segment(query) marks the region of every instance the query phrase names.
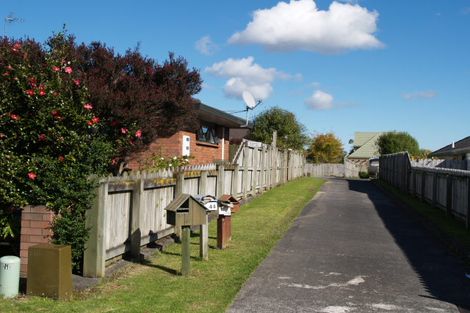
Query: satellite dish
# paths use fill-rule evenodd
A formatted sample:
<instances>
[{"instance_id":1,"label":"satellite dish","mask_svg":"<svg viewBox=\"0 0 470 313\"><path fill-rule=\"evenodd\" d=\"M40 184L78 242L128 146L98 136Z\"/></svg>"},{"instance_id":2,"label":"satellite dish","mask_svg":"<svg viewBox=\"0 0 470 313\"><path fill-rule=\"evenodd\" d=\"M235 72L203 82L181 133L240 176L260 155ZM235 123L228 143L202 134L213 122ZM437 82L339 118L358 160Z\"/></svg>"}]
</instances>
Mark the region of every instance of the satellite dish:
<instances>
[{"instance_id":1,"label":"satellite dish","mask_svg":"<svg viewBox=\"0 0 470 313\"><path fill-rule=\"evenodd\" d=\"M261 100L256 101L254 97L250 92L245 90L242 94L242 97L246 105L246 109L243 111L246 111L246 121L245 125L242 126L245 127L249 125L249 111L255 109L261 102Z\"/></svg>"},{"instance_id":2,"label":"satellite dish","mask_svg":"<svg viewBox=\"0 0 470 313\"><path fill-rule=\"evenodd\" d=\"M243 91L242 96L243 99L248 109L254 109L257 105L257 104L254 97L253 96L249 91Z\"/></svg>"}]
</instances>

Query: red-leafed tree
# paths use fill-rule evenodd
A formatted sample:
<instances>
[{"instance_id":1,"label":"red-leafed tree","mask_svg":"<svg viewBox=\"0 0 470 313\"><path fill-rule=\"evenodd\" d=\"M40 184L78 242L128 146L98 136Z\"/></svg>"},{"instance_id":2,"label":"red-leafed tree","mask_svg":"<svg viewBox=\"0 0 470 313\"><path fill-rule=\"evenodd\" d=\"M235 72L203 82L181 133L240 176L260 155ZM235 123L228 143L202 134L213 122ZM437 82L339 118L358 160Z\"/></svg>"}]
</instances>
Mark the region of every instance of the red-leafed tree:
<instances>
[{"instance_id":1,"label":"red-leafed tree","mask_svg":"<svg viewBox=\"0 0 470 313\"><path fill-rule=\"evenodd\" d=\"M150 143L158 136L165 136L170 135L180 129L193 129L197 127L194 115L196 100L192 97L200 91L202 82L198 70L189 68L186 60L171 53L166 61L160 64L150 58L143 57L137 49L127 51L124 55L116 54L114 50L99 42L95 42L89 45L83 44L75 48L75 58L80 65L80 69L83 81L88 89L97 114L109 123L108 135L119 138L124 126L141 130L141 141L131 142L126 151L120 151L121 157Z\"/></svg>"}]
</instances>

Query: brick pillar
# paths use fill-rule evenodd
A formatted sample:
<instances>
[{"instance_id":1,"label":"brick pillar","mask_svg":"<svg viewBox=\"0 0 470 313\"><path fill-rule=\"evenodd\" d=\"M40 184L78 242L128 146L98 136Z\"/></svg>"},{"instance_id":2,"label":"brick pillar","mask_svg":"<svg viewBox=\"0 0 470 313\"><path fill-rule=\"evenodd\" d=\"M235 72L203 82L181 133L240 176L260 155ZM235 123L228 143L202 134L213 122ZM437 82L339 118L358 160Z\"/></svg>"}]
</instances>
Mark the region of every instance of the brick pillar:
<instances>
[{"instance_id":1,"label":"brick pillar","mask_svg":"<svg viewBox=\"0 0 470 313\"><path fill-rule=\"evenodd\" d=\"M28 250L30 246L32 246L43 243L50 243L52 235L51 225L55 214L44 206L27 206L22 209L21 220L20 245L21 270L21 276L25 278L27 274L28 258Z\"/></svg>"}]
</instances>

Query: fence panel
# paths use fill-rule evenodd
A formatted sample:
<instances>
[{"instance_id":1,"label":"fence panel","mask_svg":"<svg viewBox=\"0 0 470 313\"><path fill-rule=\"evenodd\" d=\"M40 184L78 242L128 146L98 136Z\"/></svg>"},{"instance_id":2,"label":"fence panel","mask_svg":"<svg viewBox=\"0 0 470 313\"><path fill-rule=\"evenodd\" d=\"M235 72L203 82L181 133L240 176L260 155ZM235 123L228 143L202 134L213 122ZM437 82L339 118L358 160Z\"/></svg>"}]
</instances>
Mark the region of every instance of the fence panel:
<instances>
[{"instance_id":1,"label":"fence panel","mask_svg":"<svg viewBox=\"0 0 470 313\"><path fill-rule=\"evenodd\" d=\"M110 177L100 180L100 186L97 193L96 203L87 215L87 224L91 229L90 239L95 241L86 245L93 248L85 250L84 275L95 277L104 275L104 261L129 251L133 254L139 251L140 246L170 234L174 231L173 226L166 224L166 212L165 207L175 198L177 191L194 195L202 192L219 197L218 193L231 194L239 198L261 192L276 185L303 175L305 162L302 154L294 151L283 152L274 147L256 143L245 143L240 146L233 164L217 166L213 164L192 166L186 166L179 169L171 169L154 172L137 172L131 175L125 174L121 177ZM219 174L224 183L218 187ZM135 238L135 233L140 234L140 240Z\"/></svg>"},{"instance_id":2,"label":"fence panel","mask_svg":"<svg viewBox=\"0 0 470 313\"><path fill-rule=\"evenodd\" d=\"M467 161L443 160L410 160L407 153L380 156L380 178L394 186L406 191L446 211L446 212L466 221L466 226L469 226L469 216L470 171L454 168L466 168Z\"/></svg>"},{"instance_id":3,"label":"fence panel","mask_svg":"<svg viewBox=\"0 0 470 313\"><path fill-rule=\"evenodd\" d=\"M109 195L109 207L107 207L104 213L104 226L106 230L105 243L106 259L112 258L117 255L122 254L127 251L125 244L129 236L130 224L131 196L131 192L122 192L120 193L114 193Z\"/></svg>"}]
</instances>

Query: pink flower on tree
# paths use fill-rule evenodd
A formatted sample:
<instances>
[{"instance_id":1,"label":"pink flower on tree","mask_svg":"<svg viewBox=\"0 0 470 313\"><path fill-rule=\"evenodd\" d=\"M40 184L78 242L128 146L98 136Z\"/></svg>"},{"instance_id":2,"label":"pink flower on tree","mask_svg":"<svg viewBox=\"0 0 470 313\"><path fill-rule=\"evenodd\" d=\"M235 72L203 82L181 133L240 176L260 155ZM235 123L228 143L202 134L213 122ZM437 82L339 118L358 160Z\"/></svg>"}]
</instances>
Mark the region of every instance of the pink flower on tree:
<instances>
[{"instance_id":1,"label":"pink flower on tree","mask_svg":"<svg viewBox=\"0 0 470 313\"><path fill-rule=\"evenodd\" d=\"M64 70L67 74L71 74L73 71L71 67L67 66L67 68L66 66Z\"/></svg>"},{"instance_id":2,"label":"pink flower on tree","mask_svg":"<svg viewBox=\"0 0 470 313\"><path fill-rule=\"evenodd\" d=\"M34 96L35 92L34 90L30 89L26 90L25 93L29 96Z\"/></svg>"},{"instance_id":3,"label":"pink flower on tree","mask_svg":"<svg viewBox=\"0 0 470 313\"><path fill-rule=\"evenodd\" d=\"M38 140L41 141L45 141L47 138L45 134L43 133L42 133L38 136Z\"/></svg>"},{"instance_id":4,"label":"pink flower on tree","mask_svg":"<svg viewBox=\"0 0 470 313\"><path fill-rule=\"evenodd\" d=\"M91 103L87 103L83 105L83 108L87 110L92 110L93 108L93 107Z\"/></svg>"},{"instance_id":5,"label":"pink flower on tree","mask_svg":"<svg viewBox=\"0 0 470 313\"><path fill-rule=\"evenodd\" d=\"M33 181L37 178L37 174L34 172L29 172L28 174L28 178Z\"/></svg>"},{"instance_id":6,"label":"pink flower on tree","mask_svg":"<svg viewBox=\"0 0 470 313\"><path fill-rule=\"evenodd\" d=\"M126 128L122 128L120 129L122 134L127 134L128 133L128 129Z\"/></svg>"},{"instance_id":7,"label":"pink flower on tree","mask_svg":"<svg viewBox=\"0 0 470 313\"><path fill-rule=\"evenodd\" d=\"M61 115L60 111L56 110L52 110L51 113L52 116L56 119L60 119L62 118Z\"/></svg>"},{"instance_id":8,"label":"pink flower on tree","mask_svg":"<svg viewBox=\"0 0 470 313\"><path fill-rule=\"evenodd\" d=\"M142 132L140 129L135 132L135 137L140 138L142 137Z\"/></svg>"},{"instance_id":9,"label":"pink flower on tree","mask_svg":"<svg viewBox=\"0 0 470 313\"><path fill-rule=\"evenodd\" d=\"M10 114L10 117L11 119L16 121L20 119L19 115L15 114Z\"/></svg>"},{"instance_id":10,"label":"pink flower on tree","mask_svg":"<svg viewBox=\"0 0 470 313\"><path fill-rule=\"evenodd\" d=\"M87 125L92 126L100 122L100 118L96 116L95 115L92 119L87 122Z\"/></svg>"},{"instance_id":11,"label":"pink flower on tree","mask_svg":"<svg viewBox=\"0 0 470 313\"><path fill-rule=\"evenodd\" d=\"M12 48L12 51L17 52L21 49L21 44L19 43L15 43Z\"/></svg>"},{"instance_id":12,"label":"pink flower on tree","mask_svg":"<svg viewBox=\"0 0 470 313\"><path fill-rule=\"evenodd\" d=\"M64 156L60 155L58 158L59 161L62 162L65 160Z\"/></svg>"},{"instance_id":13,"label":"pink flower on tree","mask_svg":"<svg viewBox=\"0 0 470 313\"><path fill-rule=\"evenodd\" d=\"M60 67L56 66L52 66L52 70L55 72L59 72L60 71Z\"/></svg>"},{"instance_id":14,"label":"pink flower on tree","mask_svg":"<svg viewBox=\"0 0 470 313\"><path fill-rule=\"evenodd\" d=\"M79 79L73 79L73 81L76 86L80 86L80 82L81 83Z\"/></svg>"}]
</instances>

